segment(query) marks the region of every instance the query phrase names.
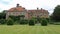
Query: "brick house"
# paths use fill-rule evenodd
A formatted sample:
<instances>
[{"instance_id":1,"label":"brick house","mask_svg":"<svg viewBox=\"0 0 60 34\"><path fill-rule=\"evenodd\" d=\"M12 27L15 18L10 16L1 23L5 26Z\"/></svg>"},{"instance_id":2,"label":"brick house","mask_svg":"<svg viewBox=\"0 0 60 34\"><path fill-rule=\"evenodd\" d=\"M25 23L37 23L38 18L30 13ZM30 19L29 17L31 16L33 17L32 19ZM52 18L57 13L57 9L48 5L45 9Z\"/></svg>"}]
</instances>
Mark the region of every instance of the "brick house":
<instances>
[{"instance_id":1,"label":"brick house","mask_svg":"<svg viewBox=\"0 0 60 34\"><path fill-rule=\"evenodd\" d=\"M17 6L10 9L6 12L6 19L8 19L10 15L17 16L22 15L26 16L23 18L28 19L29 19L33 17L41 17L48 18L49 17L49 13L48 10L42 9L43 8L39 9L38 8L33 10L28 10L21 6L20 7L18 3Z\"/></svg>"}]
</instances>

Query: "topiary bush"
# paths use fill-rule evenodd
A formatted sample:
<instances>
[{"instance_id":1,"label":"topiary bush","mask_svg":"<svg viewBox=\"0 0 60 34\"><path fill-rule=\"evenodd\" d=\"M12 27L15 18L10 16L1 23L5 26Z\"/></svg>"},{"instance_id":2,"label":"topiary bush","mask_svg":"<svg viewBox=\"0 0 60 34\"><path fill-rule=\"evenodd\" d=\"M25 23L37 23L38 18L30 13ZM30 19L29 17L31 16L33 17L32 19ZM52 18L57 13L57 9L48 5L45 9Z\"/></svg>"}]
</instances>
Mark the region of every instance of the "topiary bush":
<instances>
[{"instance_id":1,"label":"topiary bush","mask_svg":"<svg viewBox=\"0 0 60 34\"><path fill-rule=\"evenodd\" d=\"M11 19L8 19L7 21L7 25L13 25L14 23L15 22Z\"/></svg>"},{"instance_id":2,"label":"topiary bush","mask_svg":"<svg viewBox=\"0 0 60 34\"><path fill-rule=\"evenodd\" d=\"M47 20L45 19L43 19L41 23L42 26L47 26Z\"/></svg>"},{"instance_id":3,"label":"topiary bush","mask_svg":"<svg viewBox=\"0 0 60 34\"><path fill-rule=\"evenodd\" d=\"M29 25L35 25L34 20L29 20Z\"/></svg>"}]
</instances>

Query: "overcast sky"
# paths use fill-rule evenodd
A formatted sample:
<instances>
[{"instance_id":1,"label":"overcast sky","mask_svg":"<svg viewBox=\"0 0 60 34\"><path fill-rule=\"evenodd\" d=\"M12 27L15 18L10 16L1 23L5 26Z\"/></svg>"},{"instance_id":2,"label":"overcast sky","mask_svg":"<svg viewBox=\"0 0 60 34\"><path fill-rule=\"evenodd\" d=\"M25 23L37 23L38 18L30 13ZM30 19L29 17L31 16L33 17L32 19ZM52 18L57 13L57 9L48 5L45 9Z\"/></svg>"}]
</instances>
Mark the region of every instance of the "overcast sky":
<instances>
[{"instance_id":1,"label":"overcast sky","mask_svg":"<svg viewBox=\"0 0 60 34\"><path fill-rule=\"evenodd\" d=\"M18 2L22 7L24 7L29 10L30 9L36 9L38 6L39 10L41 8L48 10L50 13L51 14L52 13L54 8L58 5L60 5L60 0L0 0L0 12L3 10L7 10L13 7L15 7Z\"/></svg>"}]
</instances>

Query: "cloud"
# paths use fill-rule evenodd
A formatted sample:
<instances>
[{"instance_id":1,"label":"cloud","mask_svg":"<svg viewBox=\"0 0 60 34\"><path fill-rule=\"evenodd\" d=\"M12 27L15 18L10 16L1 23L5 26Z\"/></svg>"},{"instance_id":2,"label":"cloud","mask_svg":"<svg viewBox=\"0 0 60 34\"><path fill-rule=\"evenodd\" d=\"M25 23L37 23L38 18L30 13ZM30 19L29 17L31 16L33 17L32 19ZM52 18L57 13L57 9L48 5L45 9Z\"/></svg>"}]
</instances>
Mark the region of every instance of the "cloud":
<instances>
[{"instance_id":1,"label":"cloud","mask_svg":"<svg viewBox=\"0 0 60 34\"><path fill-rule=\"evenodd\" d=\"M50 13L50 15L53 11L54 7L55 7L60 4L60 0L0 0L0 6L1 10L0 11L3 10L7 10L11 8L16 6L17 3L19 3L19 4L27 9L36 9L37 7L45 9L49 11Z\"/></svg>"}]
</instances>

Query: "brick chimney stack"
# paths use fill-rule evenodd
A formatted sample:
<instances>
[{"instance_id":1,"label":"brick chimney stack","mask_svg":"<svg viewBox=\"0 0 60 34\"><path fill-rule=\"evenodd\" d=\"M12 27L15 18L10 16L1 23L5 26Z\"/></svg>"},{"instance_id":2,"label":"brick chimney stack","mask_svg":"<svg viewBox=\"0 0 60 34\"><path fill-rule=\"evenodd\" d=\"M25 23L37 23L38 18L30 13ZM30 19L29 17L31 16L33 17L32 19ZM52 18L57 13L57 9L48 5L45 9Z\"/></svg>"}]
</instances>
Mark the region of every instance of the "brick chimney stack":
<instances>
[{"instance_id":1,"label":"brick chimney stack","mask_svg":"<svg viewBox=\"0 0 60 34\"><path fill-rule=\"evenodd\" d=\"M43 9L41 8L42 13L43 11Z\"/></svg>"},{"instance_id":2,"label":"brick chimney stack","mask_svg":"<svg viewBox=\"0 0 60 34\"><path fill-rule=\"evenodd\" d=\"M19 5L18 3L16 7L19 7Z\"/></svg>"},{"instance_id":3,"label":"brick chimney stack","mask_svg":"<svg viewBox=\"0 0 60 34\"><path fill-rule=\"evenodd\" d=\"M38 6L37 9L38 10L39 10Z\"/></svg>"}]
</instances>

